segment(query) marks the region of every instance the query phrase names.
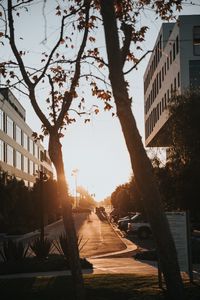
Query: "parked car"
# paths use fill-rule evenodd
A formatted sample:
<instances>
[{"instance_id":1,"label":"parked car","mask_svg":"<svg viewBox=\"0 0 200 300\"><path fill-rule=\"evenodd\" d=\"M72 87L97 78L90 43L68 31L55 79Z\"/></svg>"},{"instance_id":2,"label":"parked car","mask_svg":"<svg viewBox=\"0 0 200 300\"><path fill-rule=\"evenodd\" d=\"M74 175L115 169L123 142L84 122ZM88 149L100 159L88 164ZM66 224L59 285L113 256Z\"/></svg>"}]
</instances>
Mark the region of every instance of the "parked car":
<instances>
[{"instance_id":1,"label":"parked car","mask_svg":"<svg viewBox=\"0 0 200 300\"><path fill-rule=\"evenodd\" d=\"M129 215L119 219L117 223L119 229L122 230L126 231L128 228L128 224L135 215L135 213L132 213Z\"/></svg>"},{"instance_id":2,"label":"parked car","mask_svg":"<svg viewBox=\"0 0 200 300\"><path fill-rule=\"evenodd\" d=\"M130 221L128 223L128 232L132 233L137 234L138 238L143 239L147 239L152 233L150 225L144 215L140 213L138 213L133 217L132 217Z\"/></svg>"}]
</instances>

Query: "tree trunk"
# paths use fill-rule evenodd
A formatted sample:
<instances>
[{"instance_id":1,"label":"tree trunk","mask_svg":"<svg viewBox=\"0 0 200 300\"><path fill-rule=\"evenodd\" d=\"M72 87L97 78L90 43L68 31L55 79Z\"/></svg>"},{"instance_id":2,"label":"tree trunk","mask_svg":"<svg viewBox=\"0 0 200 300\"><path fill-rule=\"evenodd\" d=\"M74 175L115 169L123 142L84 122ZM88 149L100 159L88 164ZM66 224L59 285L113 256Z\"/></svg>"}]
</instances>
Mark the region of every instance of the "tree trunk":
<instances>
[{"instance_id":1,"label":"tree trunk","mask_svg":"<svg viewBox=\"0 0 200 300\"><path fill-rule=\"evenodd\" d=\"M122 129L131 160L132 167L136 182L142 196L145 210L149 218L159 257L168 292L170 299L183 299L183 285L180 273L175 246L163 208L161 202L158 187L153 174L151 163L146 153L139 134L131 108L131 101L129 97L123 73L123 67L120 50L118 32L114 7L113 0L101 1L101 12L103 19L109 68L109 74L115 101L117 109L117 113Z\"/></svg>"},{"instance_id":2,"label":"tree trunk","mask_svg":"<svg viewBox=\"0 0 200 300\"><path fill-rule=\"evenodd\" d=\"M67 239L68 249L70 249L69 254L69 260L71 272L75 290L76 299L81 300L85 299L84 284L81 267L77 239L76 231L73 218L72 211L72 205L69 199L68 189L66 180L65 176L63 159L62 152L62 147L57 134L55 133L50 133L49 150L49 154L52 161L56 169L57 175L57 179L59 195L62 208L62 214L64 227L66 234Z\"/></svg>"}]
</instances>

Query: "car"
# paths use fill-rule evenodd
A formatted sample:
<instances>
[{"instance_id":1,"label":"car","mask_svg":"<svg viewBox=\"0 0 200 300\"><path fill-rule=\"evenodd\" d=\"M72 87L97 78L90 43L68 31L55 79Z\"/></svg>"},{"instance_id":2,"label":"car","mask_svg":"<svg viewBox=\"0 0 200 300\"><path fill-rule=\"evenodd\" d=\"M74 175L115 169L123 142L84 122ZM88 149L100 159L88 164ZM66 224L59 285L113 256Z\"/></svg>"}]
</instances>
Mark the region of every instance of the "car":
<instances>
[{"instance_id":1,"label":"car","mask_svg":"<svg viewBox=\"0 0 200 300\"><path fill-rule=\"evenodd\" d=\"M117 223L119 229L122 230L126 231L128 228L128 224L131 220L135 214L131 214L129 215L119 219Z\"/></svg>"},{"instance_id":2,"label":"car","mask_svg":"<svg viewBox=\"0 0 200 300\"><path fill-rule=\"evenodd\" d=\"M150 225L147 220L145 216L143 214L139 213L138 213L133 217L132 217L130 221L128 223L128 232L131 233L137 234L138 238L141 239L145 239L149 238L149 237L152 233Z\"/></svg>"}]
</instances>

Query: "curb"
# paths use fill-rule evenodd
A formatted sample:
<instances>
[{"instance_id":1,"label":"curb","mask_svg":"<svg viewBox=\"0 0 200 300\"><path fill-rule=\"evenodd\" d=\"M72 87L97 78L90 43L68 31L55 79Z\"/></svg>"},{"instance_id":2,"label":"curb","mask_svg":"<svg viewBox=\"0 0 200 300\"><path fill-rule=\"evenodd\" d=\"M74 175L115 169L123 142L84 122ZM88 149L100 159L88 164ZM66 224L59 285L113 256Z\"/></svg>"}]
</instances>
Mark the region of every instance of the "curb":
<instances>
[{"instance_id":1,"label":"curb","mask_svg":"<svg viewBox=\"0 0 200 300\"><path fill-rule=\"evenodd\" d=\"M110 257L110 256L114 257L116 255L127 253L133 251L137 249L138 247L130 241L125 238L121 236L121 230L119 234L118 231L119 230L116 230L114 226L108 220L108 223L118 237L121 241L126 247L126 249L114 252L107 253L100 255L88 257L88 259L103 258Z\"/></svg>"}]
</instances>

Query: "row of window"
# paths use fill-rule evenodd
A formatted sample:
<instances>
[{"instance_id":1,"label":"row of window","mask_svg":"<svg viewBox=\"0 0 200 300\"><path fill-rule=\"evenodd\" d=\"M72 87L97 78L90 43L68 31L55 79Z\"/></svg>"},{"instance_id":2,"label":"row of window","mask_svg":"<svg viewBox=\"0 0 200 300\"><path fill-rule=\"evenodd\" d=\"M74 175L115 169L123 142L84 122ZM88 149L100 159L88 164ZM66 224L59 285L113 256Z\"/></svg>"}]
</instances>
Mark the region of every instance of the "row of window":
<instances>
[{"instance_id":1,"label":"row of window","mask_svg":"<svg viewBox=\"0 0 200 300\"><path fill-rule=\"evenodd\" d=\"M155 48L154 49L154 56L152 60L151 67L150 65L149 71L146 78L144 82L144 91L146 92L147 89L156 69L161 57L162 57L162 48L163 50L162 43L162 35L161 35L157 44Z\"/></svg>"},{"instance_id":2,"label":"row of window","mask_svg":"<svg viewBox=\"0 0 200 300\"><path fill-rule=\"evenodd\" d=\"M176 93L180 83L179 76L179 72L176 78L175 76L173 83L170 86L170 90L168 89L166 93L164 95L161 100L157 105L151 112L148 118L145 123L145 135L147 139L151 133L152 132L154 127L158 121L162 113L167 107L167 105L171 97ZM177 87L177 83L178 81L178 85Z\"/></svg>"},{"instance_id":3,"label":"row of window","mask_svg":"<svg viewBox=\"0 0 200 300\"><path fill-rule=\"evenodd\" d=\"M17 168L18 169L23 171L28 174L33 175L39 170L39 166L25 156L20 153L20 152L13 149L13 147L8 144L4 143L4 141L0 140L0 161L6 162L7 164Z\"/></svg>"},{"instance_id":4,"label":"row of window","mask_svg":"<svg viewBox=\"0 0 200 300\"><path fill-rule=\"evenodd\" d=\"M152 89L146 101L145 106L145 114L147 114L150 108L158 94L158 93L161 88L161 78L160 74L161 74L160 72L158 78L157 76L154 82L156 84L153 84ZM171 90L175 90L180 87L180 72L178 72L177 75L178 76L174 78L174 81L172 85L171 83ZM173 89L173 85L174 83L174 87Z\"/></svg>"},{"instance_id":5,"label":"row of window","mask_svg":"<svg viewBox=\"0 0 200 300\"><path fill-rule=\"evenodd\" d=\"M157 45L154 50L155 54L150 67L148 73L144 82L144 91L146 94L146 91L150 83L155 71L158 64L162 55L162 46L161 48L162 42L162 36L160 36L160 39ZM169 70L169 67L175 59L177 54L179 53L179 38L178 35L172 45L172 49L170 51L166 61L163 67L162 68L162 81L165 74L166 76L166 71ZM193 53L196 57L200 55L200 26L194 26L193 29Z\"/></svg>"},{"instance_id":6,"label":"row of window","mask_svg":"<svg viewBox=\"0 0 200 300\"><path fill-rule=\"evenodd\" d=\"M24 132L22 130L18 125L14 123L15 122L0 109L0 129L5 132L8 136L15 140L18 144L22 146L27 150L33 155L37 158L39 158L39 148L29 136Z\"/></svg>"},{"instance_id":7,"label":"row of window","mask_svg":"<svg viewBox=\"0 0 200 300\"><path fill-rule=\"evenodd\" d=\"M152 85L152 87L151 91L148 96L147 101L148 102L147 106L148 108L146 112L147 113L150 107L154 101L158 93L161 88L161 85L164 80L168 70L169 70L170 66L175 59L179 51L179 46L178 37L177 35L176 42L174 42L172 50L171 49L170 54L167 58L161 69L157 74ZM146 88L148 87L151 79L149 78L148 82L148 86ZM148 79L148 75L149 75L148 73L147 77ZM146 93L146 90L145 91Z\"/></svg>"}]
</instances>

